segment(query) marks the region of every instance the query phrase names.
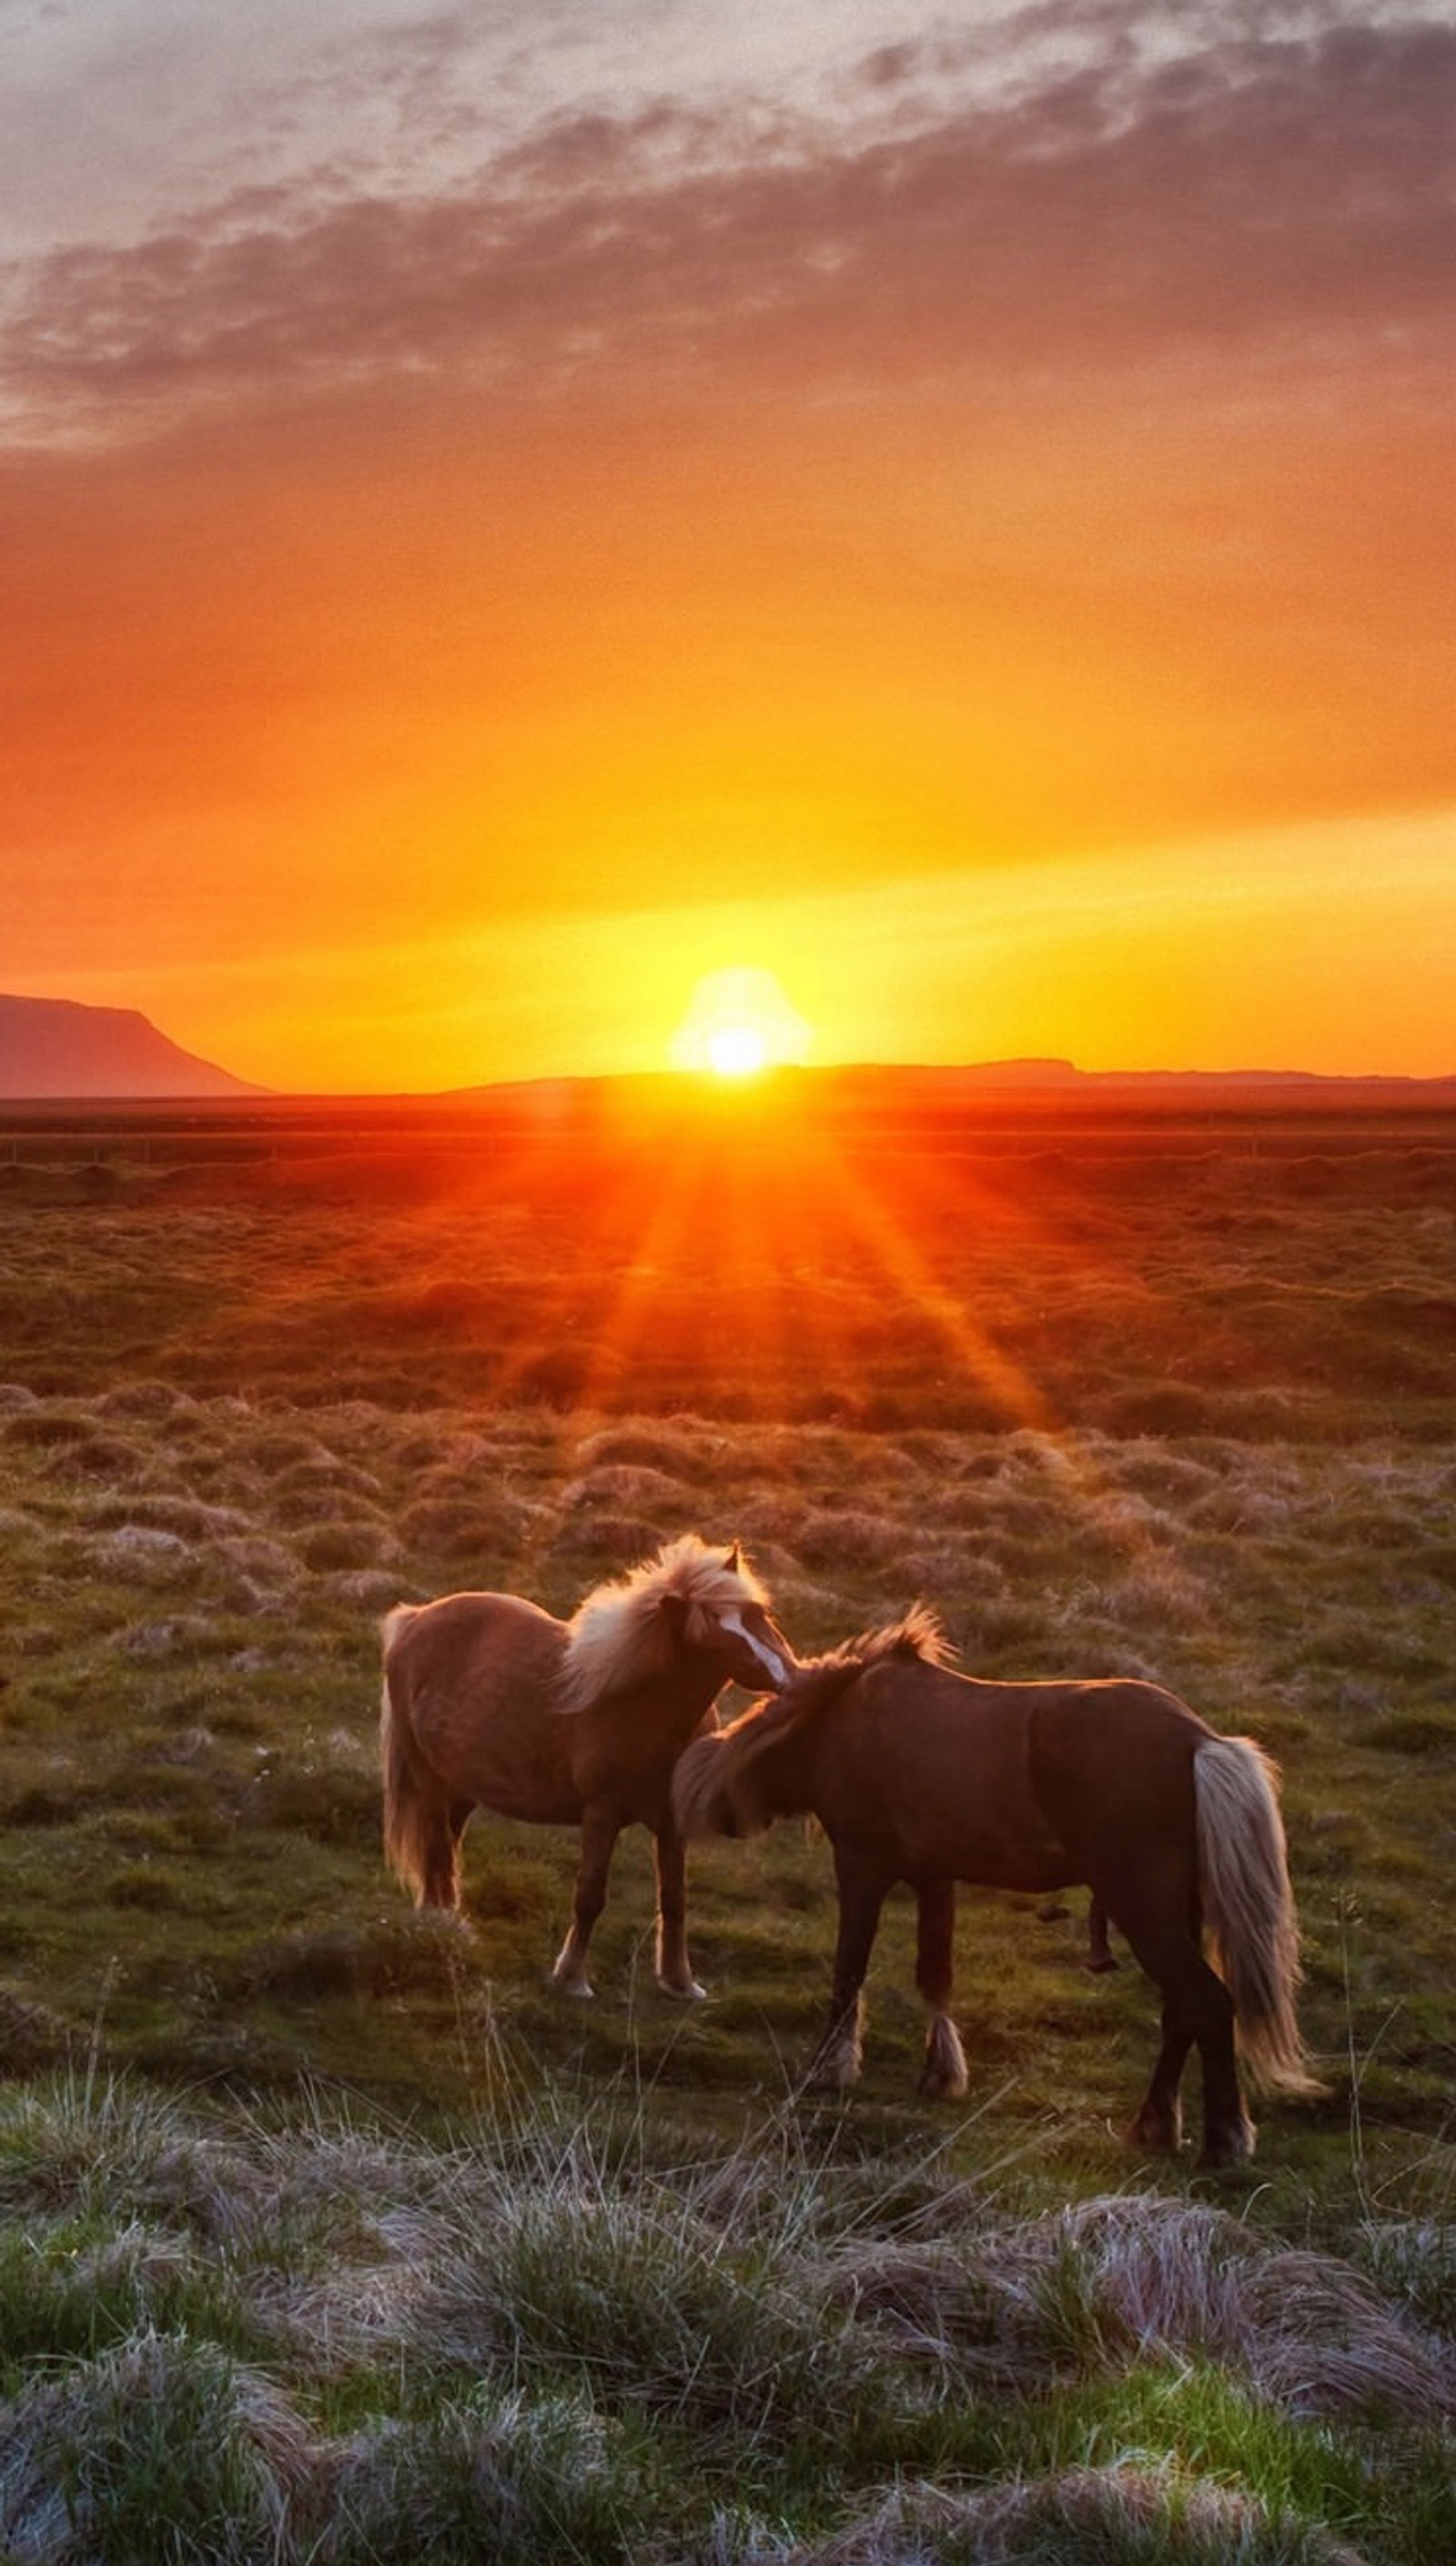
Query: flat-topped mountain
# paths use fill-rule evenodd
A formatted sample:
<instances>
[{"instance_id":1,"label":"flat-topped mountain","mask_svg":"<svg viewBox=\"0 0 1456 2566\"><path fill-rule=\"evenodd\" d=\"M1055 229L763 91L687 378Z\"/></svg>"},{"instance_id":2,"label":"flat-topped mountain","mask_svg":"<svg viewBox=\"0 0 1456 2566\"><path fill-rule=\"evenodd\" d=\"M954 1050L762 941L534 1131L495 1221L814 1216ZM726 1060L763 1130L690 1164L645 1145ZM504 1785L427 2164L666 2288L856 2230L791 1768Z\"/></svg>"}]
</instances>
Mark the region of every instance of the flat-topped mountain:
<instances>
[{"instance_id":1,"label":"flat-topped mountain","mask_svg":"<svg viewBox=\"0 0 1456 2566\"><path fill-rule=\"evenodd\" d=\"M260 1095L268 1092L184 1051L135 1010L92 1006L75 1001L0 995L0 1096L11 1099L173 1099Z\"/></svg>"},{"instance_id":2,"label":"flat-topped mountain","mask_svg":"<svg viewBox=\"0 0 1456 2566\"><path fill-rule=\"evenodd\" d=\"M1386 1072L1331 1073L1291 1068L1085 1070L1071 1061L1053 1057L1028 1057L957 1064L881 1064L838 1065L778 1075L868 1094L878 1087L931 1101L946 1101L1002 1089L1033 1095L1092 1098L1123 1093L1133 1097L1164 1093L1189 1099L1235 1097L1244 1091L1277 1091L1294 1101L1360 1095L1370 1091L1437 1097L1456 1086L1456 1075L1425 1077Z\"/></svg>"}]
</instances>

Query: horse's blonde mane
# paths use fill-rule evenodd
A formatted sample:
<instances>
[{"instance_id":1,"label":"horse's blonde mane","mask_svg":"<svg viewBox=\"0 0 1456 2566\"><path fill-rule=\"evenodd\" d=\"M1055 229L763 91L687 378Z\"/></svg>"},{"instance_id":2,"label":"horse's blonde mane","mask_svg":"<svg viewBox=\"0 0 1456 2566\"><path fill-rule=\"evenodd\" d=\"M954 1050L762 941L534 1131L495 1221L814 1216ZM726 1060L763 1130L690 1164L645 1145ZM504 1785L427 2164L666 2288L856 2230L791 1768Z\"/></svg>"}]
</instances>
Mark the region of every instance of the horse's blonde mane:
<instances>
[{"instance_id":1,"label":"horse's blonde mane","mask_svg":"<svg viewBox=\"0 0 1456 2566\"><path fill-rule=\"evenodd\" d=\"M867 1631L815 1665L866 1668L888 1658L909 1658L934 1667L949 1667L959 1654L934 1607L917 1601L898 1621Z\"/></svg>"},{"instance_id":2,"label":"horse's blonde mane","mask_svg":"<svg viewBox=\"0 0 1456 2566\"><path fill-rule=\"evenodd\" d=\"M917 1602L896 1622L870 1630L819 1658L799 1663L782 1692L742 1714L723 1734L730 1737L741 1732L746 1747L751 1733L756 1751L774 1742L846 1692L857 1677L877 1665L893 1659L916 1661L934 1667L947 1667L958 1654L934 1608Z\"/></svg>"},{"instance_id":3,"label":"horse's blonde mane","mask_svg":"<svg viewBox=\"0 0 1456 2566\"><path fill-rule=\"evenodd\" d=\"M687 1609L678 1627L690 1645L707 1641L706 1623L749 1603L768 1604L766 1591L734 1546L710 1545L693 1533L675 1539L621 1578L602 1584L586 1598L571 1621L557 1703L563 1711L581 1712L606 1697L627 1691L661 1671L671 1661L676 1633L661 1609L670 1599Z\"/></svg>"}]
</instances>

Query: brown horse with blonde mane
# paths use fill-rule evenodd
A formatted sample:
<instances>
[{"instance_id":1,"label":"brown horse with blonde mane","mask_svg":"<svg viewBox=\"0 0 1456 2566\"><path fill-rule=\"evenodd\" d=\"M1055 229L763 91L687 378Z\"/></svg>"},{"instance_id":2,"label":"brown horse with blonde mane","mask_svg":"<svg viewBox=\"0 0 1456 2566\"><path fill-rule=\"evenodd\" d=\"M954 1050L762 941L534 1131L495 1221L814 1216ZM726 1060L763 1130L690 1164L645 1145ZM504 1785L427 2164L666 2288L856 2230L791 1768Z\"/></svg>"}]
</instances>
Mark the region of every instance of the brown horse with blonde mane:
<instances>
[{"instance_id":1,"label":"brown horse with blonde mane","mask_svg":"<svg viewBox=\"0 0 1456 2566\"><path fill-rule=\"evenodd\" d=\"M781 1815L812 1812L833 1842L841 1911L829 2021L811 2075L847 2087L860 2070L863 1982L885 1894L905 1882L918 1897L917 1986L930 2011L923 2089L949 2097L966 2092L966 2060L950 2011L956 1882L1031 1893L1087 1884L1162 1994L1162 2041L1147 2094L1127 2134L1135 2146L1173 2150L1180 2140L1179 2082L1189 2049L1197 2044L1203 2070L1204 2165L1236 2164L1251 2156L1256 2135L1240 2094L1235 2045L1266 2090L1294 2096L1317 2093L1296 2020L1298 1937L1274 1764L1250 1739L1222 1737L1173 1695L1143 1680L991 1682L958 1675L936 1617L922 1609L797 1671L787 1688L686 1750L673 1783L682 1834L751 1835Z\"/></svg>"},{"instance_id":2,"label":"brown horse with blonde mane","mask_svg":"<svg viewBox=\"0 0 1456 2566\"><path fill-rule=\"evenodd\" d=\"M657 1893L656 1975L665 1991L688 1999L702 1994L689 1966L685 1929L685 1862L670 1800L670 1772L683 1746L707 1725L719 1690L731 1679L754 1691L783 1684L796 1661L768 1612L766 1593L734 1544L726 1550L688 1534L621 1579L594 1589L568 1624L518 1596L475 1592L395 1609L384 1618L381 1740L385 1857L420 1905L452 1910L459 1906L459 1843L476 1806L526 1821L581 1826L582 1842L572 1924L552 1974L564 1991L588 1997L587 1946L603 1908L616 1837L627 1824L642 1823L653 1835Z\"/></svg>"}]
</instances>

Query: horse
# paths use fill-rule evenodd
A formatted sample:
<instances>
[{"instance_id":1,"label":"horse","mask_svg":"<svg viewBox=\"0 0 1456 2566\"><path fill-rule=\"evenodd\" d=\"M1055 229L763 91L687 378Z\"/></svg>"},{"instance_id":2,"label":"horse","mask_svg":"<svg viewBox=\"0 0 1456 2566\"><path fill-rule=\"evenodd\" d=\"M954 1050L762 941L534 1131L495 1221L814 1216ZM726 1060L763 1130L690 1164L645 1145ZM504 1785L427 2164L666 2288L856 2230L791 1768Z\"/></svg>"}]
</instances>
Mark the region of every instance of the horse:
<instances>
[{"instance_id":1,"label":"horse","mask_svg":"<svg viewBox=\"0 0 1456 2566\"><path fill-rule=\"evenodd\" d=\"M1084 1883L1162 1995L1161 2043L1147 2094L1125 2135L1137 2148L1173 2152L1181 2142L1180 2076L1192 2045L1201 2053L1204 2113L1202 2165L1246 2162L1257 2136L1241 2095L1235 2041L1253 2078L1272 2094L1316 2095L1295 2013L1299 1943L1275 1765L1251 1739L1223 1737L1173 1694L1146 1680L984 1681L959 1674L936 1615L918 1606L902 1620L799 1668L778 1695L687 1747L673 1778L674 1807L682 1835L750 1836L781 1815L812 1813L833 1843L839 1895L839 1929L828 2023L810 2072L814 2081L848 2088L861 2068L862 1987L884 1898L895 1883L909 1884L918 1899L917 1987L929 2011L922 2092L958 2099L968 2089L965 2053L950 2013L956 1883L1038 1893Z\"/></svg>"},{"instance_id":2,"label":"horse","mask_svg":"<svg viewBox=\"0 0 1456 2566\"><path fill-rule=\"evenodd\" d=\"M581 1851L571 1925L551 1975L562 1991L589 1998L588 1946L603 1906L616 1838L625 1825L640 1821L653 1833L656 1886L656 1978L666 1992L690 2000L703 1994L689 1966L685 1928L685 1859L670 1803L670 1771L683 1746L709 1723L717 1694L730 1679L755 1692L782 1687L797 1660L767 1609L769 1599L735 1543L726 1549L687 1534L619 1579L592 1590L569 1623L513 1595L472 1591L390 1611L381 1624L383 1667L380 1729L385 1859L419 1906L456 1911L460 1902L459 1847L465 1824L477 1806L530 1822L581 1826Z\"/></svg>"}]
</instances>

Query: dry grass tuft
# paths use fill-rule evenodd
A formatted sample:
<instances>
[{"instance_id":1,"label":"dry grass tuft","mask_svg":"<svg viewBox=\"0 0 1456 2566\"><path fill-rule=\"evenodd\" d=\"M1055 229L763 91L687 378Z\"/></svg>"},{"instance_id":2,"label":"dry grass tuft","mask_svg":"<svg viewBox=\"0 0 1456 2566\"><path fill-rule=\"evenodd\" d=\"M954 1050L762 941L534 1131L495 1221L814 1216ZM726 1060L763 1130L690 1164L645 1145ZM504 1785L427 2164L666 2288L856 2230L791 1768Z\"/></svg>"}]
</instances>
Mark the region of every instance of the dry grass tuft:
<instances>
[{"instance_id":1,"label":"dry grass tuft","mask_svg":"<svg viewBox=\"0 0 1456 2566\"><path fill-rule=\"evenodd\" d=\"M1028 2483L962 2492L922 2483L898 2488L877 2510L825 2541L780 2552L778 2566L934 2566L934 2560L974 2560L981 2566L1051 2566L1056 2561L1108 2560L1108 2566L1153 2566L1161 2558L1176 2556L1183 2566L1365 2566L1360 2554L1329 2534L1296 2521L1275 2519L1251 2496L1195 2479L1170 2460L1158 2464L1128 2459L1104 2468L1073 2468Z\"/></svg>"},{"instance_id":2,"label":"dry grass tuft","mask_svg":"<svg viewBox=\"0 0 1456 2566\"><path fill-rule=\"evenodd\" d=\"M836 2292L859 2317L887 2327L910 2349L952 2362L970 2377L1024 2387L1085 2363L1117 2370L1148 2356L1210 2360L1236 2370L1264 2398L1290 2415L1385 2413L1415 2424L1440 2423L1456 2413L1456 2365L1419 2337L1350 2264L1309 2251L1265 2251L1245 2224L1207 2204L1116 2195L1092 2198L1016 2229L958 2237L949 2246L869 2245L856 2248L839 2263Z\"/></svg>"},{"instance_id":3,"label":"dry grass tuft","mask_svg":"<svg viewBox=\"0 0 1456 2566\"><path fill-rule=\"evenodd\" d=\"M561 1498L562 1514L590 1516L596 1513L630 1512L660 1525L662 1534L684 1523L694 1513L695 1501L690 1489L679 1479L657 1468L635 1462L614 1461L596 1466L564 1486Z\"/></svg>"},{"instance_id":4,"label":"dry grass tuft","mask_svg":"<svg viewBox=\"0 0 1456 2566\"><path fill-rule=\"evenodd\" d=\"M509 2395L445 2408L424 2425L370 2424L332 2454L327 2509L310 2556L313 2566L367 2566L386 2558L395 2566L452 2566L452 2561L489 2558L494 2566L530 2566L535 2559L623 2558L628 2554L612 2493L610 2427L580 2403Z\"/></svg>"},{"instance_id":5,"label":"dry grass tuft","mask_svg":"<svg viewBox=\"0 0 1456 2566\"><path fill-rule=\"evenodd\" d=\"M315 2439L281 2389L211 2347L149 2332L99 2358L32 2381L0 2413L0 2525L13 2566L91 2566L91 2560L152 2554L159 2534L171 2556L213 2557L222 2566L275 2552L291 2502L311 2481L318 2463Z\"/></svg>"},{"instance_id":6,"label":"dry grass tuft","mask_svg":"<svg viewBox=\"0 0 1456 2566\"><path fill-rule=\"evenodd\" d=\"M351 2260L330 2271L263 2275L254 2285L249 2298L257 2318L279 2345L320 2380L338 2379L402 2359L419 2345L431 2243L438 2249L439 2239L420 2237L412 2250L396 2251L377 2261Z\"/></svg>"},{"instance_id":7,"label":"dry grass tuft","mask_svg":"<svg viewBox=\"0 0 1456 2566\"><path fill-rule=\"evenodd\" d=\"M266 2180L249 2151L225 2136L200 2127L185 2107L159 2091L96 2073L94 2061L82 2057L52 2075L0 2092L0 2211L28 2217L66 2211L172 2217L214 2244L225 2244L247 2229L268 2197Z\"/></svg>"}]
</instances>

